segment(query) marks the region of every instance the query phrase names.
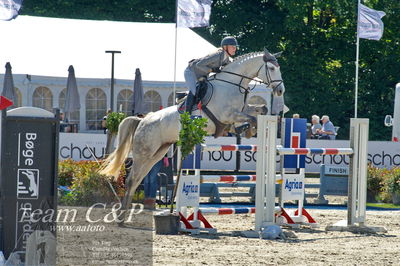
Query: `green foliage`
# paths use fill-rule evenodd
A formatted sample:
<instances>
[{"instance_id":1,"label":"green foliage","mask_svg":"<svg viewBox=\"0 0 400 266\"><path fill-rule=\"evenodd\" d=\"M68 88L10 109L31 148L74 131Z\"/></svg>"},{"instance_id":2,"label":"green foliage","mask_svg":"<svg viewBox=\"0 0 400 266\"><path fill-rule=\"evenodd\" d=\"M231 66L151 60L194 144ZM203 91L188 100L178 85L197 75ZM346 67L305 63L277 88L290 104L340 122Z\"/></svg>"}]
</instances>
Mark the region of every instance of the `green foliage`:
<instances>
[{"instance_id":1,"label":"green foliage","mask_svg":"<svg viewBox=\"0 0 400 266\"><path fill-rule=\"evenodd\" d=\"M196 117L192 120L188 112L186 112L180 115L181 119L181 129L179 135L179 139L176 145L181 146L182 159L186 157L193 151L194 147L198 144L204 143L204 139L207 133L204 129L207 125L207 119L205 118Z\"/></svg>"},{"instance_id":2,"label":"green foliage","mask_svg":"<svg viewBox=\"0 0 400 266\"><path fill-rule=\"evenodd\" d=\"M66 160L59 162L58 167L58 184L62 186L66 186L68 187L72 185L72 183L74 176L74 171L76 171L76 167L75 162L71 159L67 159L69 160Z\"/></svg>"},{"instance_id":3,"label":"green foliage","mask_svg":"<svg viewBox=\"0 0 400 266\"><path fill-rule=\"evenodd\" d=\"M400 193L400 167L395 167L390 170L390 174L387 175L383 181L385 186L385 191L389 193Z\"/></svg>"},{"instance_id":4,"label":"green foliage","mask_svg":"<svg viewBox=\"0 0 400 266\"><path fill-rule=\"evenodd\" d=\"M376 196L380 194L383 188L383 184L382 182L384 178L384 177L388 172L388 170L375 167L371 165L368 165L367 180L367 188L369 192Z\"/></svg>"},{"instance_id":5,"label":"green foliage","mask_svg":"<svg viewBox=\"0 0 400 266\"><path fill-rule=\"evenodd\" d=\"M174 0L165 0L161 1L155 0L148 0L144 1L138 0L121 0L117 1L97 0L98 1L88 0L73 1L65 0L37 0L33 1L24 1L20 14L27 15L68 18L77 19L89 19L102 20L125 21L150 22L174 22L175 2Z\"/></svg>"},{"instance_id":6,"label":"green foliage","mask_svg":"<svg viewBox=\"0 0 400 266\"><path fill-rule=\"evenodd\" d=\"M182 167L182 163L185 157L187 157L193 150L195 146L204 142L205 136L207 136L207 132L203 129L207 127L207 119L205 118L196 117L192 119L188 112L184 112L184 113L180 115L181 129L179 133L179 139L177 143L178 146L181 146L181 157L180 166L178 170L177 180L174 189L171 201L170 213L173 213L173 204L179 184L181 173Z\"/></svg>"},{"instance_id":7,"label":"green foliage","mask_svg":"<svg viewBox=\"0 0 400 266\"><path fill-rule=\"evenodd\" d=\"M398 205L393 204L389 203L367 203L367 207L374 207L386 209L400 209L400 206Z\"/></svg>"},{"instance_id":8,"label":"green foliage","mask_svg":"<svg viewBox=\"0 0 400 266\"><path fill-rule=\"evenodd\" d=\"M111 112L111 113L107 115L106 126L109 131L112 135L116 135L118 133L118 129L119 125L126 116L124 113L120 112Z\"/></svg>"},{"instance_id":9,"label":"green foliage","mask_svg":"<svg viewBox=\"0 0 400 266\"><path fill-rule=\"evenodd\" d=\"M116 201L115 197L108 183L109 181L119 197L124 195L124 186L123 182L124 170L116 181L108 180L108 177L98 174L99 164L93 161L83 161L77 162L70 160L66 160L59 163L59 185L68 186L72 191L60 196L60 204L73 205L88 206L98 202L104 202L102 203Z\"/></svg>"},{"instance_id":10,"label":"green foliage","mask_svg":"<svg viewBox=\"0 0 400 266\"><path fill-rule=\"evenodd\" d=\"M372 193L381 201L389 203L393 201L393 193L400 193L400 167L396 167L391 169L379 168L369 165L368 168L368 177L367 181L368 191Z\"/></svg>"}]
</instances>

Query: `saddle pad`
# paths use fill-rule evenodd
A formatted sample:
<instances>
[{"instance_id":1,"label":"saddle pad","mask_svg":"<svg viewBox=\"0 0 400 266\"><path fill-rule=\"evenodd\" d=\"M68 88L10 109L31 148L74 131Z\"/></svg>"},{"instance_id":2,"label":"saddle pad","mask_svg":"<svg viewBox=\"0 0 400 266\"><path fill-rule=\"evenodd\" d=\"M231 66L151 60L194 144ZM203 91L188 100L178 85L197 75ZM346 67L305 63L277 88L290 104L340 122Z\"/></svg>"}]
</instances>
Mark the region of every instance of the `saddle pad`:
<instances>
[{"instance_id":1,"label":"saddle pad","mask_svg":"<svg viewBox=\"0 0 400 266\"><path fill-rule=\"evenodd\" d=\"M212 97L214 88L210 82L208 81L204 84L207 84L206 91L204 92L205 87L198 87L198 96L204 96L200 98L202 99L195 99L195 103L193 107L192 111L195 111L199 109L198 107L198 103L201 101L202 102L202 106L206 106L208 104ZM178 112L183 114L184 110L183 106L184 107L186 103L186 99L178 105Z\"/></svg>"}]
</instances>

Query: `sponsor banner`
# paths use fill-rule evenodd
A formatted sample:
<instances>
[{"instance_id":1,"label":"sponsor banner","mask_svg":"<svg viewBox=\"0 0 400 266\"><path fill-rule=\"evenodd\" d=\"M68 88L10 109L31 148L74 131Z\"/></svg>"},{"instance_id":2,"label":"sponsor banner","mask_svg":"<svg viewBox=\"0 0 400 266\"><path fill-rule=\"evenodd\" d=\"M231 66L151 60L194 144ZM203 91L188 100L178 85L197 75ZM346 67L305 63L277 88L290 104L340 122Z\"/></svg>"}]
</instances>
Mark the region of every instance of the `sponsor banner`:
<instances>
[{"instance_id":1,"label":"sponsor banner","mask_svg":"<svg viewBox=\"0 0 400 266\"><path fill-rule=\"evenodd\" d=\"M283 175L282 190L282 198L284 201L293 200L303 200L304 198L304 171L299 172L301 173L295 174L287 174L287 173Z\"/></svg>"},{"instance_id":2,"label":"sponsor banner","mask_svg":"<svg viewBox=\"0 0 400 266\"><path fill-rule=\"evenodd\" d=\"M368 146L368 162L377 167L382 168L391 168L396 166L400 166L400 143L398 143L387 141L369 141ZM212 152L205 152L202 154L201 169L207 169L234 170L236 166L236 152L224 151L214 151ZM305 159L306 165L306 172L319 172L319 168L320 164L342 167L348 167L350 160L349 156L345 155L322 155L317 154L313 155L307 155ZM343 140L314 140L308 139L306 146L310 148L344 148L349 147L349 141ZM240 159L240 169L255 171L256 167L256 152L247 151L241 152ZM236 143L236 137L224 137L216 139L207 136L206 141L207 144L232 144ZM242 144L257 144L256 138L250 139L242 139ZM280 156L276 156L277 165L277 169L280 169ZM279 139L276 143L280 143Z\"/></svg>"},{"instance_id":3,"label":"sponsor banner","mask_svg":"<svg viewBox=\"0 0 400 266\"><path fill-rule=\"evenodd\" d=\"M2 199L0 207L6 215L3 215L0 230L0 242L5 258L9 257L12 252L18 252L24 265L37 265L26 261L25 253L32 247L35 252L40 249L46 250L46 258L49 258L47 250L51 249L44 241L39 246L30 246L29 237L38 230L46 231L55 236L55 231L50 230L55 224L53 213L57 213L56 199L57 193L55 186L57 182L56 171L57 159L56 161L58 143L57 118L37 117L28 120L26 117L12 116L12 111L2 118L2 151L0 181L0 191ZM55 256L48 261L47 265L55 265ZM28 113L32 113L32 110L24 110Z\"/></svg>"},{"instance_id":4,"label":"sponsor banner","mask_svg":"<svg viewBox=\"0 0 400 266\"><path fill-rule=\"evenodd\" d=\"M182 175L178 187L177 197L177 201L181 207L185 206L198 207L199 205L199 196L200 188L199 177L195 175L190 176L186 176Z\"/></svg>"},{"instance_id":5,"label":"sponsor banner","mask_svg":"<svg viewBox=\"0 0 400 266\"><path fill-rule=\"evenodd\" d=\"M72 133L60 133L60 144L59 157L61 161L70 158L77 161L82 160L94 160L91 151L98 159L103 158L106 144L106 134ZM388 141L369 141L368 146L368 162L377 167L382 168L391 168L396 166L400 166L400 143ZM234 170L236 167L236 160L237 152L233 151L210 151L201 153L201 168L213 170ZM320 163L329 166L348 167L350 159L348 155L320 155L316 154L305 158L306 166L306 172L319 172ZM349 141L341 140L317 140L307 139L306 146L310 148L342 148L349 147ZM256 167L256 152L246 151L240 153L240 170L246 170L255 171ZM221 137L216 139L212 137L206 137L206 144L219 144L223 145L236 143L236 137ZM242 144L257 144L256 138L250 139L242 139ZM280 166L280 157L276 156L277 166L278 170ZM280 143L279 139L276 143Z\"/></svg>"},{"instance_id":6,"label":"sponsor banner","mask_svg":"<svg viewBox=\"0 0 400 266\"><path fill-rule=\"evenodd\" d=\"M106 143L106 134L100 134L78 133L60 133L59 154L59 159L61 160L72 159L76 161L87 160L95 160L94 155L98 159L104 158Z\"/></svg>"},{"instance_id":7,"label":"sponsor banner","mask_svg":"<svg viewBox=\"0 0 400 266\"><path fill-rule=\"evenodd\" d=\"M285 131L284 136L285 136L284 140L283 147L288 148L306 148L306 131L307 127L306 124L307 120L298 118L295 119L291 118L285 118L284 123L284 127ZM285 168L305 168L305 155L284 155L283 163Z\"/></svg>"}]
</instances>

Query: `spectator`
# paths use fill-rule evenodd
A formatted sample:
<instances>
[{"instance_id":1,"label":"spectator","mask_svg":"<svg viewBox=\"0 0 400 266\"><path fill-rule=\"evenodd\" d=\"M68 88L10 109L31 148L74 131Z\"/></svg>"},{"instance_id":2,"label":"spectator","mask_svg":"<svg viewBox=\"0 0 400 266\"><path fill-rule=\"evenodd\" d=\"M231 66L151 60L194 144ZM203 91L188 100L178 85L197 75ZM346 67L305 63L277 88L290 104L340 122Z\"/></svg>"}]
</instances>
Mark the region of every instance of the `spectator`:
<instances>
[{"instance_id":1,"label":"spectator","mask_svg":"<svg viewBox=\"0 0 400 266\"><path fill-rule=\"evenodd\" d=\"M156 196L158 185L158 174L163 164L164 164L165 167L168 167L168 157L164 157L164 158L156 163L145 177L144 180L144 197L145 195L144 204L144 209L155 210Z\"/></svg>"},{"instance_id":2,"label":"spectator","mask_svg":"<svg viewBox=\"0 0 400 266\"><path fill-rule=\"evenodd\" d=\"M322 128L316 131L320 135L319 139L326 139L335 140L336 136L336 131L334 126L332 122L330 121L329 116L325 115L321 117L322 124Z\"/></svg>"},{"instance_id":3,"label":"spectator","mask_svg":"<svg viewBox=\"0 0 400 266\"><path fill-rule=\"evenodd\" d=\"M69 129L68 119L65 119L64 113L61 112L60 115L60 132L67 132L71 131Z\"/></svg>"},{"instance_id":4,"label":"spectator","mask_svg":"<svg viewBox=\"0 0 400 266\"><path fill-rule=\"evenodd\" d=\"M311 139L318 139L319 135L318 136L317 130L320 130L322 127L320 123L320 119L318 115L313 115L311 121L312 124L311 129Z\"/></svg>"},{"instance_id":5,"label":"spectator","mask_svg":"<svg viewBox=\"0 0 400 266\"><path fill-rule=\"evenodd\" d=\"M296 114L293 114L292 118L300 118L300 115L298 113L294 113Z\"/></svg>"},{"instance_id":6,"label":"spectator","mask_svg":"<svg viewBox=\"0 0 400 266\"><path fill-rule=\"evenodd\" d=\"M104 132L104 134L108 134L107 133L106 121L108 116L112 111L111 109L108 109L105 116L103 117L102 122L101 124Z\"/></svg>"}]
</instances>

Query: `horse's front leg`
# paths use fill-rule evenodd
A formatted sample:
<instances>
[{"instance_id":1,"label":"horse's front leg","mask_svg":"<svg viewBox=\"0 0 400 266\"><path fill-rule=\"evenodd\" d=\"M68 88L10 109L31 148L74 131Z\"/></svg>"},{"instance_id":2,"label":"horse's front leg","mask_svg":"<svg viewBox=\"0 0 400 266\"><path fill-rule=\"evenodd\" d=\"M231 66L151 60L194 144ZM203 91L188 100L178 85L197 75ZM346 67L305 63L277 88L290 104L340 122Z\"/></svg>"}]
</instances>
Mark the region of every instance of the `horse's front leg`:
<instances>
[{"instance_id":1,"label":"horse's front leg","mask_svg":"<svg viewBox=\"0 0 400 266\"><path fill-rule=\"evenodd\" d=\"M234 115L233 119L235 122L236 123L249 123L249 129L246 129L245 132L245 137L247 138L251 138L254 134L255 136L257 125L257 118L248 114L241 112L235 112Z\"/></svg>"},{"instance_id":2,"label":"horse's front leg","mask_svg":"<svg viewBox=\"0 0 400 266\"><path fill-rule=\"evenodd\" d=\"M246 123L246 122L250 123L250 125L255 127L257 124L257 118L248 114L241 112L234 112L232 115L232 120L236 123Z\"/></svg>"}]
</instances>

